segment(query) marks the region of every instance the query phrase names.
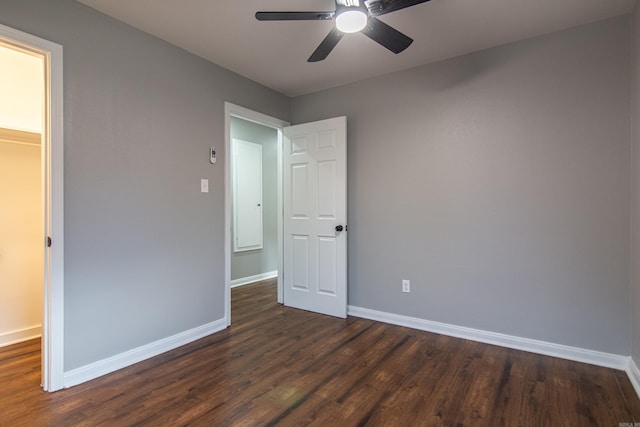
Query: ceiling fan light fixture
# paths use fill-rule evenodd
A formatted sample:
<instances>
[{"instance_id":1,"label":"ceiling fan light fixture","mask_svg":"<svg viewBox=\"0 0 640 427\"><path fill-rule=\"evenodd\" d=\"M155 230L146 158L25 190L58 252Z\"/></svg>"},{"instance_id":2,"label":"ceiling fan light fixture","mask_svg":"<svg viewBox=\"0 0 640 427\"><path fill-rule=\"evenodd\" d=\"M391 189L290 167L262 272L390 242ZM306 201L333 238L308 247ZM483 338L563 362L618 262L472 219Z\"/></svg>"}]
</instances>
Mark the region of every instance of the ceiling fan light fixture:
<instances>
[{"instance_id":1,"label":"ceiling fan light fixture","mask_svg":"<svg viewBox=\"0 0 640 427\"><path fill-rule=\"evenodd\" d=\"M353 8L349 9L344 9L337 13L335 20L337 29L344 33L354 33L360 31L366 27L368 18L367 13L358 8Z\"/></svg>"},{"instance_id":2,"label":"ceiling fan light fixture","mask_svg":"<svg viewBox=\"0 0 640 427\"><path fill-rule=\"evenodd\" d=\"M381 21L377 17L384 14L430 1L431 0L334 0L336 7L334 11L314 12L310 11L304 12L286 11L256 12L255 16L258 21L301 21L336 20L335 25L307 60L307 62L317 62L326 59L346 33L353 33L360 32L372 40L395 54L401 53L412 44L413 39Z\"/></svg>"}]
</instances>

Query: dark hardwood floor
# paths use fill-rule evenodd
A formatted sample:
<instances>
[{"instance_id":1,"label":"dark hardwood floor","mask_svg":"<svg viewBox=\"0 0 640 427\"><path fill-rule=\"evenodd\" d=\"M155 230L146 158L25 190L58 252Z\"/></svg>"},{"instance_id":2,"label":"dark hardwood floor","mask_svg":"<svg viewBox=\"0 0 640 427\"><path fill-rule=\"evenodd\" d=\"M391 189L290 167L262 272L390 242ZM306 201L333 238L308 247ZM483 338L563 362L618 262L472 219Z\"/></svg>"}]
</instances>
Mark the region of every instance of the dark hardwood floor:
<instances>
[{"instance_id":1,"label":"dark hardwood floor","mask_svg":"<svg viewBox=\"0 0 640 427\"><path fill-rule=\"evenodd\" d=\"M54 393L43 393L40 388L40 352L38 339L0 349L0 426L124 426L135 425L168 426L178 425L233 426L273 425L292 426L310 425L340 427L345 426L617 426L621 423L640 422L640 402L624 372L434 334L357 318L337 319L276 305L274 280L233 289L233 325L229 329L82 385Z\"/></svg>"}]
</instances>

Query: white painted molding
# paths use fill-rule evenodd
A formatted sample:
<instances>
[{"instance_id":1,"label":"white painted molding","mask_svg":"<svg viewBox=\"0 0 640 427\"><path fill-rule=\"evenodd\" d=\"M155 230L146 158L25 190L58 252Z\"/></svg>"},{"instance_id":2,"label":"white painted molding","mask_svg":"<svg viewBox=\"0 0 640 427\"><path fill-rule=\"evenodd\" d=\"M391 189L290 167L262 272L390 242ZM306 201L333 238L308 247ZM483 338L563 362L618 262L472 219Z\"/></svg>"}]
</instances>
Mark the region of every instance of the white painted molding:
<instances>
[{"instance_id":1,"label":"white painted molding","mask_svg":"<svg viewBox=\"0 0 640 427\"><path fill-rule=\"evenodd\" d=\"M18 343L32 339L41 337L42 331L41 325L31 327L9 332L4 333L0 333L0 347L2 347Z\"/></svg>"},{"instance_id":2,"label":"white painted molding","mask_svg":"<svg viewBox=\"0 0 640 427\"><path fill-rule=\"evenodd\" d=\"M45 176L43 187L45 213L44 234L51 237L53 244L44 251L44 312L42 330L43 345L42 360L42 386L45 391L55 391L63 388L64 352L64 181L63 83L63 47L58 44L0 24L0 42L44 58L46 105L43 133L44 138L42 162Z\"/></svg>"},{"instance_id":3,"label":"white painted molding","mask_svg":"<svg viewBox=\"0 0 640 427\"><path fill-rule=\"evenodd\" d=\"M71 387L91 380L166 352L222 330L228 327L224 318L177 334L119 354L64 373L64 388Z\"/></svg>"},{"instance_id":4,"label":"white painted molding","mask_svg":"<svg viewBox=\"0 0 640 427\"><path fill-rule=\"evenodd\" d=\"M524 351L581 362L621 370L627 369L629 357L615 354L601 352L542 341L486 331L422 319L353 306L348 306L348 315L359 317L440 334Z\"/></svg>"},{"instance_id":5,"label":"white painted molding","mask_svg":"<svg viewBox=\"0 0 640 427\"><path fill-rule=\"evenodd\" d=\"M277 129L277 201L278 211L282 213L283 202L283 156L284 136L283 129ZM278 214L277 217L277 234L278 262L278 272L284 272L284 256L283 221L284 219L282 214ZM277 302L280 304L284 304L284 285L283 274L280 274L277 279Z\"/></svg>"},{"instance_id":6,"label":"white painted molding","mask_svg":"<svg viewBox=\"0 0 640 427\"><path fill-rule=\"evenodd\" d=\"M225 287L225 317L229 326L231 323L231 281L230 277L231 263L231 180L230 174L231 120L232 116L260 124L278 130L278 185L278 202L280 207L282 207L282 196L281 191L282 183L281 179L282 175L281 148L283 143L282 130L285 127L290 125L290 123L229 102L225 102L225 139L224 176L225 198L225 269L224 273ZM278 247L279 271L283 271L282 264L283 251L282 228L282 215L278 214ZM278 302L282 302L283 298L283 287L282 280L278 279Z\"/></svg>"},{"instance_id":7,"label":"white painted molding","mask_svg":"<svg viewBox=\"0 0 640 427\"><path fill-rule=\"evenodd\" d=\"M274 278L278 277L278 270L259 274L242 278L231 280L231 288L233 288L265 280Z\"/></svg>"},{"instance_id":8,"label":"white painted molding","mask_svg":"<svg viewBox=\"0 0 640 427\"><path fill-rule=\"evenodd\" d=\"M629 357L628 365L626 371L628 377L635 390L639 398L640 396L640 371L638 367L632 357Z\"/></svg>"}]
</instances>

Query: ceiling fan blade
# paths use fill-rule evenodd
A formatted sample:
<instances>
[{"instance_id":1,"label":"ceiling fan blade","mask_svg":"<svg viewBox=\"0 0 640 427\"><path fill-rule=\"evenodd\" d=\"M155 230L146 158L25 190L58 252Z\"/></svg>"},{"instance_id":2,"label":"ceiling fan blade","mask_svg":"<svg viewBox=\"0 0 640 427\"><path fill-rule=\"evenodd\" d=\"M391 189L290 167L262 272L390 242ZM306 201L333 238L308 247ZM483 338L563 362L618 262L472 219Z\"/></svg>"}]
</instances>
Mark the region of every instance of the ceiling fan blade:
<instances>
[{"instance_id":1,"label":"ceiling fan blade","mask_svg":"<svg viewBox=\"0 0 640 427\"><path fill-rule=\"evenodd\" d=\"M256 12L255 16L258 21L276 21L299 20L330 20L334 18L336 12Z\"/></svg>"},{"instance_id":2,"label":"ceiling fan blade","mask_svg":"<svg viewBox=\"0 0 640 427\"><path fill-rule=\"evenodd\" d=\"M370 16L374 17L413 6L430 1L431 0L369 0L365 2L365 3L369 11Z\"/></svg>"},{"instance_id":3,"label":"ceiling fan blade","mask_svg":"<svg viewBox=\"0 0 640 427\"><path fill-rule=\"evenodd\" d=\"M376 18L371 17L368 22L366 28L362 30L362 33L391 51L397 54L406 49L413 41L412 39L381 21Z\"/></svg>"},{"instance_id":4,"label":"ceiling fan blade","mask_svg":"<svg viewBox=\"0 0 640 427\"><path fill-rule=\"evenodd\" d=\"M336 28L334 27L325 38L318 47L309 58L306 62L316 62L324 60L335 47L339 41L340 41L344 34Z\"/></svg>"}]
</instances>

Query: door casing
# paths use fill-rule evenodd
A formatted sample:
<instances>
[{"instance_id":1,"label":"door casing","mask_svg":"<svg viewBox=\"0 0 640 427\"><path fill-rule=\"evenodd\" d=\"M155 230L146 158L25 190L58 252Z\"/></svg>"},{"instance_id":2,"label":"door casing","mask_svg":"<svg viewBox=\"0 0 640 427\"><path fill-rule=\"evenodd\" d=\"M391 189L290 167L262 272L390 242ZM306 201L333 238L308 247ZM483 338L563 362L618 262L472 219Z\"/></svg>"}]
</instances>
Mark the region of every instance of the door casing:
<instances>
[{"instance_id":1,"label":"door casing","mask_svg":"<svg viewBox=\"0 0 640 427\"><path fill-rule=\"evenodd\" d=\"M44 299L42 330L42 386L45 391L55 391L64 388L64 208L63 178L64 174L63 161L63 49L61 45L0 24L0 43L14 49L43 57L45 81L45 100L42 139L42 188L44 212L43 218L44 226L43 246L44 250ZM47 235L52 241L50 248L45 245Z\"/></svg>"},{"instance_id":2,"label":"door casing","mask_svg":"<svg viewBox=\"0 0 640 427\"><path fill-rule=\"evenodd\" d=\"M282 228L283 224L282 209L282 181L283 177L282 168L283 128L289 126L288 122L225 101L225 143L224 158L225 171L224 175L225 185L225 309L226 324L231 326L231 208L232 202L230 164L231 140L231 116L269 127L277 130L277 151L278 163L277 168L278 192L277 190L278 222L277 227L278 239L277 243L278 257L277 302L283 304L283 283L281 277L283 269L283 241Z\"/></svg>"}]
</instances>

